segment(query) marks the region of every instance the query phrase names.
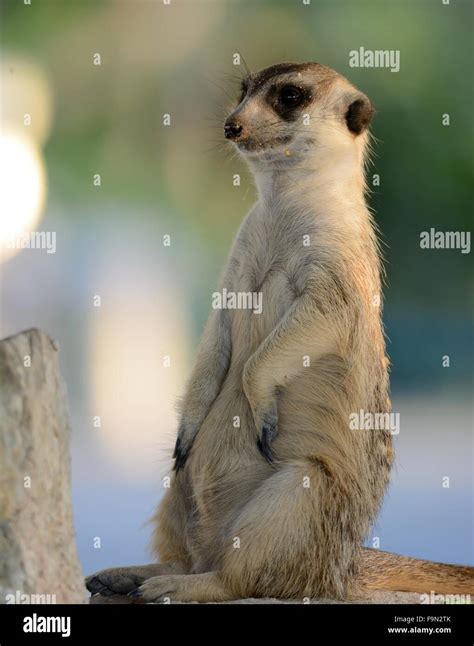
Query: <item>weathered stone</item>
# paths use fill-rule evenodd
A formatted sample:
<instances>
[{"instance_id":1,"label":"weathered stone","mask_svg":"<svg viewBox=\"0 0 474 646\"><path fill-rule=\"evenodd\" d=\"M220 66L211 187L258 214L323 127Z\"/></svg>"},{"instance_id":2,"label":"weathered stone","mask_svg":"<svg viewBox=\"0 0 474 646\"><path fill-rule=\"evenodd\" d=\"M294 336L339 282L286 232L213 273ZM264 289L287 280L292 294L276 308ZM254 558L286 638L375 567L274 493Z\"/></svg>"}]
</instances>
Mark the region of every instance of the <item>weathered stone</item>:
<instances>
[{"instance_id":1,"label":"weathered stone","mask_svg":"<svg viewBox=\"0 0 474 646\"><path fill-rule=\"evenodd\" d=\"M75 544L71 500L69 443L70 429L64 385L60 376L55 345L46 335L37 330L29 330L0 342L0 603L9 602L20 595L56 595L50 599L59 603L81 603L87 599Z\"/></svg>"}]
</instances>

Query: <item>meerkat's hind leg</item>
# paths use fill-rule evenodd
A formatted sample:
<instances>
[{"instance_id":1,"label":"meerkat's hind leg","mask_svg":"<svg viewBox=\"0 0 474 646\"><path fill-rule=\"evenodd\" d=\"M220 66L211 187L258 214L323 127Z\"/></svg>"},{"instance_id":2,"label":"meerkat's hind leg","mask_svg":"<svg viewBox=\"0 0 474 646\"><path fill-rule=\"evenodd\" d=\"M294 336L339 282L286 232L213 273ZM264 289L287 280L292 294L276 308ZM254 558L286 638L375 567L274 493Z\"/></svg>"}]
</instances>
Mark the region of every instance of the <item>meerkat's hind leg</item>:
<instances>
[{"instance_id":1,"label":"meerkat's hind leg","mask_svg":"<svg viewBox=\"0 0 474 646\"><path fill-rule=\"evenodd\" d=\"M138 600L157 603L168 599L172 602L208 602L227 601L237 598L224 584L217 572L208 572L200 574L175 574L155 576L147 580L136 590L130 593L129 596Z\"/></svg>"},{"instance_id":2,"label":"meerkat's hind leg","mask_svg":"<svg viewBox=\"0 0 474 646\"><path fill-rule=\"evenodd\" d=\"M110 568L99 571L91 575L86 578L86 588L93 594L99 593L104 596L110 596L116 594L120 594L124 595L136 589L146 580L161 575L182 573L186 571L184 565L180 563L155 563L146 565Z\"/></svg>"}]
</instances>

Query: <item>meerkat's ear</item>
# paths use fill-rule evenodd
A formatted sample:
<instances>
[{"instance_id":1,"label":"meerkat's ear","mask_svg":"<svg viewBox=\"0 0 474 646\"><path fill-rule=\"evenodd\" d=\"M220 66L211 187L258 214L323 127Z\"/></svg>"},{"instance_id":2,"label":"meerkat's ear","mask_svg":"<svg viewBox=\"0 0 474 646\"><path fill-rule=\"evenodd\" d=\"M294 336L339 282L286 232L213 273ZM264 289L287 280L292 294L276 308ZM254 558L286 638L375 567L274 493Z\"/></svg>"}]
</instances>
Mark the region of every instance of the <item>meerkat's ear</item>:
<instances>
[{"instance_id":1,"label":"meerkat's ear","mask_svg":"<svg viewBox=\"0 0 474 646\"><path fill-rule=\"evenodd\" d=\"M373 116L375 111L368 97L361 93L357 98L353 99L353 96L345 114L345 119L348 129L352 132L357 135L361 134L368 126Z\"/></svg>"}]
</instances>

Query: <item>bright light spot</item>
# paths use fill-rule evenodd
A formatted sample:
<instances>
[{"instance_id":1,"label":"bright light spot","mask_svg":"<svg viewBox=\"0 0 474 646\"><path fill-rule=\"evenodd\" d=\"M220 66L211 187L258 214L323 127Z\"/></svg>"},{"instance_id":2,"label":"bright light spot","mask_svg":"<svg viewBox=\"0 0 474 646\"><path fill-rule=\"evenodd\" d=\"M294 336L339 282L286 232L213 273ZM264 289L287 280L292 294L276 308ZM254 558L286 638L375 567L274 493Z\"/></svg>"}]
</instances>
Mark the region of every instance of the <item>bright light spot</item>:
<instances>
[{"instance_id":1,"label":"bright light spot","mask_svg":"<svg viewBox=\"0 0 474 646\"><path fill-rule=\"evenodd\" d=\"M11 239L23 232L33 230L39 220L45 197L45 171L43 163L31 140L16 134L0 134L0 262L5 260L18 252L18 248L8 248L8 244Z\"/></svg>"},{"instance_id":2,"label":"bright light spot","mask_svg":"<svg viewBox=\"0 0 474 646\"><path fill-rule=\"evenodd\" d=\"M0 63L1 128L5 132L17 131L32 139L38 147L43 146L49 135L52 125L52 97L49 81L43 69L31 60L8 54L2 56Z\"/></svg>"}]
</instances>

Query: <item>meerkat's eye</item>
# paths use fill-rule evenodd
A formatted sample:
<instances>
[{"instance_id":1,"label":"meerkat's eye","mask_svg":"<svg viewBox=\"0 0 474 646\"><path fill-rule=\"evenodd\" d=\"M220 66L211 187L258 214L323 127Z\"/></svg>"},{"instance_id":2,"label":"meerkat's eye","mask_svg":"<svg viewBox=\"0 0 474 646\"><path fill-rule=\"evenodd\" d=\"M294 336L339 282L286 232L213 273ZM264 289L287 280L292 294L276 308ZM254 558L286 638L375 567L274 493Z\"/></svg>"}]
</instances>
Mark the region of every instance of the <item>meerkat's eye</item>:
<instances>
[{"instance_id":1,"label":"meerkat's eye","mask_svg":"<svg viewBox=\"0 0 474 646\"><path fill-rule=\"evenodd\" d=\"M282 87L279 93L278 99L279 103L288 108L297 107L303 101L304 95L302 91L297 86L287 85Z\"/></svg>"}]
</instances>

